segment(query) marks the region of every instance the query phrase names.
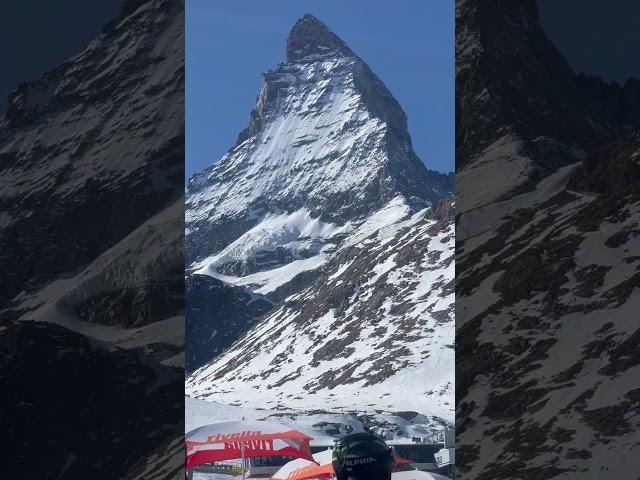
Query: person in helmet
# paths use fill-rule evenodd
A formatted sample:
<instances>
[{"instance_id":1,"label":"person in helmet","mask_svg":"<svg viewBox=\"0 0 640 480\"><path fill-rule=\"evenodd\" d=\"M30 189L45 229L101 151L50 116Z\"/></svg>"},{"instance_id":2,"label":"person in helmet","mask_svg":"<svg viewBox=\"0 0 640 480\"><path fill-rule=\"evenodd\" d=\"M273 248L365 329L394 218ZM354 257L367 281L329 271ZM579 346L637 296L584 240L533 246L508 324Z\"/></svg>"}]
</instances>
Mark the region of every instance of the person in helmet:
<instances>
[{"instance_id":1,"label":"person in helmet","mask_svg":"<svg viewBox=\"0 0 640 480\"><path fill-rule=\"evenodd\" d=\"M390 480L393 466L393 456L391 448L379 437L370 433L354 433L343 437L335 444L332 456L332 464L337 480Z\"/></svg>"}]
</instances>

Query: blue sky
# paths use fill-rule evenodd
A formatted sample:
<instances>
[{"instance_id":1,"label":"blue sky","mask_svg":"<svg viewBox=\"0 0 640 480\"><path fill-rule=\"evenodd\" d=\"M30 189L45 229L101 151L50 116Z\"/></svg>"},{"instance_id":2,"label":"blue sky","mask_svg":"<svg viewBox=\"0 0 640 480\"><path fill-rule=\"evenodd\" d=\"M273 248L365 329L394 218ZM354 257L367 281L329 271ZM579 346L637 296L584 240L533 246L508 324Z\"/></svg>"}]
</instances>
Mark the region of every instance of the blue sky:
<instances>
[{"instance_id":1,"label":"blue sky","mask_svg":"<svg viewBox=\"0 0 640 480\"><path fill-rule=\"evenodd\" d=\"M384 0L283 0L273 1L251 0L186 0L186 174L187 178L218 160L234 144L238 134L248 123L250 110L254 107L262 72L275 67L279 61L284 61L286 38L295 21L306 13L312 13L343 39L378 75L398 100L406 113L415 151L429 168L444 171L454 170L454 0L398 0L391 2Z\"/></svg>"}]
</instances>

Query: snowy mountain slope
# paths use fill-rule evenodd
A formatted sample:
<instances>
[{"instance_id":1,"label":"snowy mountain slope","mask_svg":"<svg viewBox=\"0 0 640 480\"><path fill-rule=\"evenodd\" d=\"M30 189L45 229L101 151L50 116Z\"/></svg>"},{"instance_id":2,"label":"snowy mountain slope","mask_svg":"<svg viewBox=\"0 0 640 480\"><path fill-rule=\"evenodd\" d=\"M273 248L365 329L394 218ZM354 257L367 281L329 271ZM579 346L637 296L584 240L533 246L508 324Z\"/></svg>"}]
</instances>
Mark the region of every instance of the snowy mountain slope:
<instances>
[{"instance_id":1,"label":"snowy mountain slope","mask_svg":"<svg viewBox=\"0 0 640 480\"><path fill-rule=\"evenodd\" d=\"M182 449L166 449L168 443L181 444L184 347L183 179L184 23L182 3L165 0L127 0L118 16L80 53L36 79L21 84L11 96L5 117L0 120L0 341L3 353L0 363L0 393L4 409L0 424L6 440L3 452L14 460L2 468L5 475L19 478L27 472L38 478L82 479L133 478L145 464L158 480L183 477L175 467L183 461ZM156 448L174 457L158 459ZM33 450L40 452L37 466L33 461ZM42 425L47 425L47 436L42 436Z\"/></svg>"},{"instance_id":2,"label":"snowy mountain slope","mask_svg":"<svg viewBox=\"0 0 640 480\"><path fill-rule=\"evenodd\" d=\"M222 346L212 339L209 350L220 353L187 377L188 394L226 404L246 403L250 406L289 406L303 409L360 407L401 408L451 418L453 397L453 262L453 226L451 202L440 202L452 188L452 176L429 171L413 152L403 111L382 82L333 32L308 14L293 26L287 42L287 61L266 74L249 127L241 133L237 144L218 162L192 178L187 188L186 245L189 271L270 300L272 308L255 322L227 332ZM200 312L187 315L187 330L211 331L211 320ZM202 303L206 291L193 300ZM237 305L239 317L246 308Z\"/></svg>"},{"instance_id":3,"label":"snowy mountain slope","mask_svg":"<svg viewBox=\"0 0 640 480\"><path fill-rule=\"evenodd\" d=\"M363 217L380 208L399 193L423 206L439 198L451 188L451 178L425 169L412 150L404 113L383 84L360 59L347 49L334 47L340 40L314 17L306 16L293 27L290 39L306 34L307 28L312 30L313 51L303 55L289 48L287 62L263 75L263 82L249 129L241 135L238 143L220 161L190 179L187 191L187 262L218 252L267 215L304 209L326 222L343 224L350 219Z\"/></svg>"},{"instance_id":4,"label":"snowy mountain slope","mask_svg":"<svg viewBox=\"0 0 640 480\"><path fill-rule=\"evenodd\" d=\"M458 290L459 315L464 321L457 333L457 356L462 367L458 387L462 399L458 430L462 430L460 448L472 455L465 460L470 478L476 478L484 462L474 467L478 457L493 463L492 475L509 468L508 456L528 454L504 440L520 438L528 432L538 434L550 440L536 447L536 459L526 459L527 468L540 472L552 464L580 474L582 478L599 478L599 465L612 453L624 460L606 468L623 477L635 470L635 388L631 379L638 374L637 358L631 353L637 346L635 312L639 306L640 270L637 216L639 212L637 173L632 188L624 192L595 194L592 189L576 188L585 168L579 163L561 169L537 184L535 190L477 209L465 221L461 215L457 263L459 275ZM638 165L629 157L640 150L640 141L621 147L630 163ZM467 425L465 419L472 414L476 421ZM473 225L482 225L484 231L473 230ZM490 376L480 383L477 375ZM607 147L608 161L613 152Z\"/></svg>"},{"instance_id":5,"label":"snowy mountain slope","mask_svg":"<svg viewBox=\"0 0 640 480\"><path fill-rule=\"evenodd\" d=\"M451 206L442 205L442 211L435 215L430 208L411 215L406 212L388 225L381 224L365 236L357 229L330 257L317 278L299 293L290 296L220 357L195 372L188 378L186 390L189 395L225 403L245 402L249 405L283 405L300 408L347 408L354 405L416 410L452 419L453 391L452 373L453 357L453 223ZM259 396L251 395L255 388L261 391Z\"/></svg>"},{"instance_id":6,"label":"snowy mountain slope","mask_svg":"<svg viewBox=\"0 0 640 480\"><path fill-rule=\"evenodd\" d=\"M302 209L289 214L268 215L256 225L217 254L195 263L193 267L197 273L216 276L220 276L218 272L241 274L244 278L266 268L272 270L277 266L319 256L324 259L327 255L319 255L333 246L340 236L351 230L350 222L341 227L335 224L322 222L319 218L313 218L308 210ZM246 283L252 283L249 279Z\"/></svg>"},{"instance_id":7,"label":"snowy mountain slope","mask_svg":"<svg viewBox=\"0 0 640 480\"><path fill-rule=\"evenodd\" d=\"M636 320L640 288L638 227L640 171L640 144L637 135L627 135L634 114L627 103L613 117L609 109L591 109L597 99L581 97L584 80L547 58L553 48L539 25L534 3L460 1L457 5L458 31L458 77L458 100L468 110L456 127L466 141L456 178L457 237L456 254L457 478L547 478L562 479L633 478L638 470L636 433L638 428L637 373L638 326ZM509 115L496 116L502 124L484 133L477 129L476 120L509 104ZM476 62L475 51L497 59L490 73ZM479 104L474 97L481 83L494 92ZM517 100L523 94L530 96L530 103L549 107L536 112ZM515 78L531 87L521 92L504 85ZM515 39L508 43L497 40L506 31ZM568 128L548 128L563 122ZM523 58L514 62L514 50ZM551 123L542 126L541 115ZM527 76L529 68L540 70Z\"/></svg>"},{"instance_id":8,"label":"snowy mountain slope","mask_svg":"<svg viewBox=\"0 0 640 480\"><path fill-rule=\"evenodd\" d=\"M122 340L138 327L182 314L183 199L175 181L182 173L183 126L182 109L183 83L182 10L168 1L126 2L121 15L103 29L102 33L77 55L33 81L22 83L9 99L9 109L0 126L0 144L2 187L0 198L3 219L0 240L3 246L2 269L3 314L9 318L55 322L103 341ZM181 344L179 336L173 346Z\"/></svg>"}]
</instances>

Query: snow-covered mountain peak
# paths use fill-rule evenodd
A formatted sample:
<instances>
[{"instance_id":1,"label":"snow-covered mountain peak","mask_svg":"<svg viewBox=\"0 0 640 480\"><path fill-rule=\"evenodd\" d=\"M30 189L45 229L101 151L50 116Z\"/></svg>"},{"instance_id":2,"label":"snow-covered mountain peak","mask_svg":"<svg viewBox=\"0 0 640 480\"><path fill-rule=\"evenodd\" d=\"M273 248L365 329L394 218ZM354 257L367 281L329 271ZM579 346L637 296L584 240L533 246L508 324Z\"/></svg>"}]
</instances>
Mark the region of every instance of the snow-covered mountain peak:
<instances>
[{"instance_id":1,"label":"snow-covered mountain peak","mask_svg":"<svg viewBox=\"0 0 640 480\"><path fill-rule=\"evenodd\" d=\"M440 202L451 190L453 177L428 170L413 151L404 112L382 81L331 31L311 15L297 22L288 40L287 60L263 75L262 86L247 129L242 132L235 146L220 160L190 180L186 198L186 250L189 273L187 333L189 379L186 387L190 395L231 404L249 396L263 405L296 404L301 408L344 407L355 398L365 406L398 406L450 418L454 387L451 372L453 333L453 215L438 215Z\"/></svg>"},{"instance_id":2,"label":"snow-covered mountain peak","mask_svg":"<svg viewBox=\"0 0 640 480\"><path fill-rule=\"evenodd\" d=\"M313 218L342 226L352 220L364 219L401 194L417 210L437 201L452 188L452 177L428 170L413 151L404 112L382 81L325 26L312 16L305 16L294 27L288 41L289 60L264 74L255 109L251 113L249 125L240 135L237 144L216 163L190 179L187 191L187 253L189 263L220 251L269 215L307 210ZM304 56L290 53L300 50Z\"/></svg>"},{"instance_id":3,"label":"snow-covered mountain peak","mask_svg":"<svg viewBox=\"0 0 640 480\"><path fill-rule=\"evenodd\" d=\"M324 24L314 16L307 13L300 19L296 23L291 30L287 40L287 58L288 62L294 62L301 61L311 56L324 55L328 53L349 56L355 56L351 50L342 39L341 39Z\"/></svg>"}]
</instances>

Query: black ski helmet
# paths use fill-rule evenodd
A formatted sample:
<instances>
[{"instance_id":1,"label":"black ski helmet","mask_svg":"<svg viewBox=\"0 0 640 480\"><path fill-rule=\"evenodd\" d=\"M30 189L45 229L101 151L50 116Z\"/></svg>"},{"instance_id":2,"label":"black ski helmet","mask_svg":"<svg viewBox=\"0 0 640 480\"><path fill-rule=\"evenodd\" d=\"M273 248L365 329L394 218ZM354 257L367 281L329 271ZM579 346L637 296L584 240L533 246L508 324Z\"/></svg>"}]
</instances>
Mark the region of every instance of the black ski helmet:
<instances>
[{"instance_id":1,"label":"black ski helmet","mask_svg":"<svg viewBox=\"0 0 640 480\"><path fill-rule=\"evenodd\" d=\"M332 464L337 480L390 480L393 464L393 457L391 449L380 437L370 433L354 433L343 437L335 444L332 456Z\"/></svg>"}]
</instances>

